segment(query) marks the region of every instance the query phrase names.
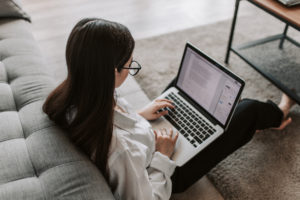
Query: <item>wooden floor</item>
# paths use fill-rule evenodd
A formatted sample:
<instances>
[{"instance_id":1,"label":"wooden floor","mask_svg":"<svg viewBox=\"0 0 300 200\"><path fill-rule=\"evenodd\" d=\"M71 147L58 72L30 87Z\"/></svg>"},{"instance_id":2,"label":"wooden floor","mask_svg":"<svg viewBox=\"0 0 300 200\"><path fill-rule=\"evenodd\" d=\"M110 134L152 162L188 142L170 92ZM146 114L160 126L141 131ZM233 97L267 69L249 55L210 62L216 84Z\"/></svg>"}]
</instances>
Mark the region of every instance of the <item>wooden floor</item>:
<instances>
[{"instance_id":1,"label":"wooden floor","mask_svg":"<svg viewBox=\"0 0 300 200\"><path fill-rule=\"evenodd\" d=\"M49 66L58 82L64 79L66 75L66 70L64 54L66 42L68 36L72 28L79 19L86 17L98 17L119 22L127 26L130 30L136 39L140 39L194 27L232 18L235 0L174 0L170 1L158 0L23 0L23 7L32 18L32 22L33 32L39 44ZM206 177L204 177L187 192L173 197L176 200L186 199L219 200L223 199ZM146 98L142 92L139 92L140 88L136 84L135 80L132 79L126 82L132 85L131 89L136 88L135 94L130 96L135 99L140 95L140 99ZM240 15L252 15L253 6L243 2L240 9Z\"/></svg>"},{"instance_id":2,"label":"wooden floor","mask_svg":"<svg viewBox=\"0 0 300 200\"><path fill-rule=\"evenodd\" d=\"M38 40L46 40L51 38L60 37L64 34L68 33L77 21L84 17L99 17L120 22L129 27L133 34L137 39L186 28L214 22L232 17L234 5L234 0L182 0L163 1L161 0L114 0L110 1L106 0L50 0L46 1L36 0L23 0L25 9L32 17ZM244 8L242 13L248 12ZM52 34L48 34L50 29Z\"/></svg>"},{"instance_id":3,"label":"wooden floor","mask_svg":"<svg viewBox=\"0 0 300 200\"><path fill-rule=\"evenodd\" d=\"M86 17L99 17L119 22L127 26L131 31L135 39L140 39L171 32L215 22L231 18L233 14L234 4L235 0L174 0L170 1L156 0L59 0L23 0L23 8L31 15L33 24L33 31L37 40L38 41L57 80L62 80L66 75L64 56L65 45L68 36L72 28L79 19ZM246 2L241 4L240 15L244 15L251 14L251 10Z\"/></svg>"}]
</instances>

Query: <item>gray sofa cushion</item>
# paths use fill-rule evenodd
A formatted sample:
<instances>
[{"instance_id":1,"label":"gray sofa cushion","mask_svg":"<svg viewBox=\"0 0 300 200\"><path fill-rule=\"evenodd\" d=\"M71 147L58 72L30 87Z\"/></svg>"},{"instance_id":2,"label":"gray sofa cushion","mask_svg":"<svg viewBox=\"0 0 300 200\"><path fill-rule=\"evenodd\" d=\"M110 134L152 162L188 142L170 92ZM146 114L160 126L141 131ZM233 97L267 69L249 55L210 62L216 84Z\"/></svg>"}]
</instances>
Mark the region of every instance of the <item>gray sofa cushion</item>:
<instances>
[{"instance_id":1,"label":"gray sofa cushion","mask_svg":"<svg viewBox=\"0 0 300 200\"><path fill-rule=\"evenodd\" d=\"M42 110L42 106L50 91L54 89L56 85L54 80L47 71L46 65L30 31L30 24L22 20L0 20L0 200L13 199L26 199L30 200L41 199L114 199L107 184L100 172L90 160L76 148L68 138L66 133L54 124Z\"/></svg>"},{"instance_id":2,"label":"gray sofa cushion","mask_svg":"<svg viewBox=\"0 0 300 200\"><path fill-rule=\"evenodd\" d=\"M1 0L0 3L0 18L21 18L26 20L30 22L31 21L29 15L21 9L20 2L15 0Z\"/></svg>"}]
</instances>

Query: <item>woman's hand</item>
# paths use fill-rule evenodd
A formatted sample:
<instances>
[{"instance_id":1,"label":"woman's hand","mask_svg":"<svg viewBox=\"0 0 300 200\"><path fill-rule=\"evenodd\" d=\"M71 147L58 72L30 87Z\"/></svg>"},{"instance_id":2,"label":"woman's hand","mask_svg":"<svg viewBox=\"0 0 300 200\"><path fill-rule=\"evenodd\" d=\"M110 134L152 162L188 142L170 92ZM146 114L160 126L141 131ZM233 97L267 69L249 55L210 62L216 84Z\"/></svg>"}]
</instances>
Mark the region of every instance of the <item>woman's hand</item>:
<instances>
[{"instance_id":1,"label":"woman's hand","mask_svg":"<svg viewBox=\"0 0 300 200\"><path fill-rule=\"evenodd\" d=\"M179 133L177 132L173 139L173 129L171 128L169 129L169 133L165 128L160 130L154 131L156 142L156 151L157 151L171 158L172 154L173 154L177 139L178 139Z\"/></svg>"},{"instance_id":2,"label":"woman's hand","mask_svg":"<svg viewBox=\"0 0 300 200\"><path fill-rule=\"evenodd\" d=\"M165 99L157 99L149 104L144 108L139 111L138 110L138 115L139 114L145 118L145 119L149 120L153 120L158 119L158 118L167 114L168 114L168 112L167 110L159 112L160 109L168 107L169 108L173 109L176 108L172 105L172 101Z\"/></svg>"}]
</instances>

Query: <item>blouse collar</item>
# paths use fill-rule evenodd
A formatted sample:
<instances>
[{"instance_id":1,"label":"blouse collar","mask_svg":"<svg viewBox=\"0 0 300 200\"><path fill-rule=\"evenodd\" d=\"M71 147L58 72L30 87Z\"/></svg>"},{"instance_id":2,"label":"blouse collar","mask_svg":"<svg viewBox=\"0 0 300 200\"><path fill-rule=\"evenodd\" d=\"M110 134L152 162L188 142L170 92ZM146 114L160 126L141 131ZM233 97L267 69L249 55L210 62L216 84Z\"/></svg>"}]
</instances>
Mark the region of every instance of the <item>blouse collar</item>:
<instances>
[{"instance_id":1,"label":"blouse collar","mask_svg":"<svg viewBox=\"0 0 300 200\"><path fill-rule=\"evenodd\" d=\"M131 117L124 113L122 113L119 111L115 110L114 113L114 125L115 125L120 128L128 129L133 128L137 120Z\"/></svg>"},{"instance_id":2,"label":"blouse collar","mask_svg":"<svg viewBox=\"0 0 300 200\"><path fill-rule=\"evenodd\" d=\"M121 107L129 113L123 113L117 110L114 110L114 125L122 129L130 129L134 127L136 122L137 122L137 119L134 118L134 116L132 116L131 110L127 107L125 101L124 103L124 99L119 99L117 102L120 107Z\"/></svg>"}]
</instances>

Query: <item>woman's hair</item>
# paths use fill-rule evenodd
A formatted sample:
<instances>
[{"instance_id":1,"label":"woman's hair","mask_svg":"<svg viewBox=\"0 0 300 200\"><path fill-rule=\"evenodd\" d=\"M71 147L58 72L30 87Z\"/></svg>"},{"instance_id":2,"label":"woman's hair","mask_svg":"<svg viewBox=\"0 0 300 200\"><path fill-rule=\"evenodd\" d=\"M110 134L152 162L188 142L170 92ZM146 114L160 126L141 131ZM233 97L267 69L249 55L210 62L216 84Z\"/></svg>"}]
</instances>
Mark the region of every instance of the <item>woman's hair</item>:
<instances>
[{"instance_id":1,"label":"woman's hair","mask_svg":"<svg viewBox=\"0 0 300 200\"><path fill-rule=\"evenodd\" d=\"M115 68L120 72L125 64L131 57L134 47L135 42L128 29L124 26L118 23L96 18L87 18L79 21L72 30L68 39L66 49L66 61L68 69L68 76L55 90L50 93L43 106L43 110L51 119L68 132L73 142L91 158L93 158L96 165L101 171L106 179L108 179L108 172L107 165L109 149L112 137L113 127L113 114L115 103L114 97L115 81ZM76 111L72 120L67 119L71 111Z\"/></svg>"}]
</instances>

